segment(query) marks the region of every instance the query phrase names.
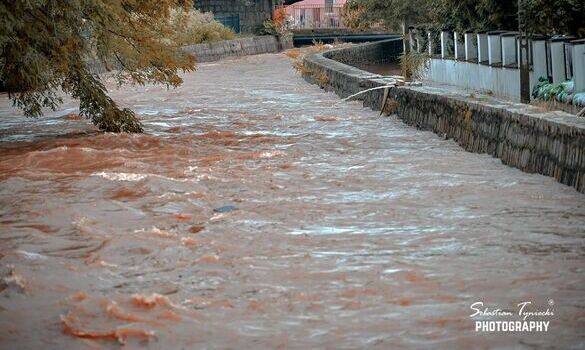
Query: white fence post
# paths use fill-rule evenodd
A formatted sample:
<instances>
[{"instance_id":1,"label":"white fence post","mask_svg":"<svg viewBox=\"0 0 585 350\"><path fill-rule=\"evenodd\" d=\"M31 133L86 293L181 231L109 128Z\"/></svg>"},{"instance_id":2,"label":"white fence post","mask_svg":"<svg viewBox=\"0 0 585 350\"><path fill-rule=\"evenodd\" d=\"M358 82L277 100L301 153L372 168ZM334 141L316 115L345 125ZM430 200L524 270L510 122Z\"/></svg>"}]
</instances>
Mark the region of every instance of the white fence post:
<instances>
[{"instance_id":1,"label":"white fence post","mask_svg":"<svg viewBox=\"0 0 585 350\"><path fill-rule=\"evenodd\" d=\"M460 33L456 32L455 31L453 35L454 41L454 55L456 60L465 60L465 51L464 47L463 38Z\"/></svg>"},{"instance_id":2,"label":"white fence post","mask_svg":"<svg viewBox=\"0 0 585 350\"><path fill-rule=\"evenodd\" d=\"M448 31L441 31L441 56L442 58L446 58L450 56L452 52L451 48L452 44L452 37Z\"/></svg>"},{"instance_id":3,"label":"white fence post","mask_svg":"<svg viewBox=\"0 0 585 350\"><path fill-rule=\"evenodd\" d=\"M578 38L575 37L565 37L564 49L565 57L565 61L566 79L572 79L573 77L573 63L572 50L573 44L572 42Z\"/></svg>"},{"instance_id":4,"label":"white fence post","mask_svg":"<svg viewBox=\"0 0 585 350\"><path fill-rule=\"evenodd\" d=\"M466 32L464 35L465 54L465 58L468 62L469 61L477 59L478 55L477 41L477 37L474 33L470 32Z\"/></svg>"},{"instance_id":5,"label":"white fence post","mask_svg":"<svg viewBox=\"0 0 585 350\"><path fill-rule=\"evenodd\" d=\"M573 75L574 89L575 93L581 92L585 92L585 39L578 40L572 41L572 49Z\"/></svg>"},{"instance_id":6,"label":"white fence post","mask_svg":"<svg viewBox=\"0 0 585 350\"><path fill-rule=\"evenodd\" d=\"M501 35L502 57L502 66L512 66L518 63L517 60L517 52L518 48L517 41L517 33L504 33Z\"/></svg>"},{"instance_id":7,"label":"white fence post","mask_svg":"<svg viewBox=\"0 0 585 350\"><path fill-rule=\"evenodd\" d=\"M546 37L534 37L532 40L532 63L534 80L533 85L537 83L539 78L543 77L548 79L547 61L546 48Z\"/></svg>"},{"instance_id":8,"label":"white fence post","mask_svg":"<svg viewBox=\"0 0 585 350\"><path fill-rule=\"evenodd\" d=\"M488 48L488 37L486 32L478 32L477 34L478 56L478 63L485 63L489 61Z\"/></svg>"},{"instance_id":9,"label":"white fence post","mask_svg":"<svg viewBox=\"0 0 585 350\"><path fill-rule=\"evenodd\" d=\"M432 36L431 32L427 32L428 52L429 56L432 56L434 54L433 49L434 49L433 44L434 44L432 40Z\"/></svg>"},{"instance_id":10,"label":"white fence post","mask_svg":"<svg viewBox=\"0 0 585 350\"><path fill-rule=\"evenodd\" d=\"M492 31L488 33L488 57L489 65L500 65L502 62L501 38L502 31Z\"/></svg>"},{"instance_id":11,"label":"white fence post","mask_svg":"<svg viewBox=\"0 0 585 350\"><path fill-rule=\"evenodd\" d=\"M552 84L558 84L564 82L566 79L566 73L564 44L565 40L564 38L554 38L549 40L550 54L552 77Z\"/></svg>"}]
</instances>

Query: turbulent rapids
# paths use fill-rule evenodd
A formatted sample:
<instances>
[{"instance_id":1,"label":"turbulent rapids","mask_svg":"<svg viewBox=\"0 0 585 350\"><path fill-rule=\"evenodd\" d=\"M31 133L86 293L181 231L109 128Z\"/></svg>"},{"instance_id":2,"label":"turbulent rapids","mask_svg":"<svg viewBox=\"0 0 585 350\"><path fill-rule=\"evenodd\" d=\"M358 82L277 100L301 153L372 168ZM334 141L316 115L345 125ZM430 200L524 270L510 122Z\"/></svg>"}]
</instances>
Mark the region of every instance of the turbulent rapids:
<instances>
[{"instance_id":1,"label":"turbulent rapids","mask_svg":"<svg viewBox=\"0 0 585 350\"><path fill-rule=\"evenodd\" d=\"M76 115L76 102L67 100L63 109L37 121L21 117L5 95L0 98L0 349L118 348L120 343L146 348L284 348L288 347L377 348L558 347L583 347L585 267L585 196L547 177L523 173L485 155L466 153L451 141L407 126L394 117L381 117L356 102L339 103L339 98L303 81L293 71L285 55L262 55L201 65L199 71L185 76L185 84L174 91L152 86L128 87L111 92L116 101L140 114L147 133L140 135L102 134ZM547 332L477 334L470 304L481 302L491 308L513 308L524 301L555 309Z\"/></svg>"}]
</instances>

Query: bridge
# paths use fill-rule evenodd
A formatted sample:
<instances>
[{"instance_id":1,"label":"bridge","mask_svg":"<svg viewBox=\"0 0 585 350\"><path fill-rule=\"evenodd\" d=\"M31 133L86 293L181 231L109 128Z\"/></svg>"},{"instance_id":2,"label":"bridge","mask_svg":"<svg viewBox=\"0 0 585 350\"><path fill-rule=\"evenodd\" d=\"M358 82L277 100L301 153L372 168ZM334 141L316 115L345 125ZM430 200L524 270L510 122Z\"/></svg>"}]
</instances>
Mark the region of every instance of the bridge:
<instances>
[{"instance_id":1,"label":"bridge","mask_svg":"<svg viewBox=\"0 0 585 350\"><path fill-rule=\"evenodd\" d=\"M366 32L357 32L346 29L338 29L311 29L313 30L301 29L293 30L293 38L294 46L299 47L309 45L316 41L328 44L334 43L335 41L354 43L360 43L384 40L396 38L401 36L400 34L379 32L374 31Z\"/></svg>"},{"instance_id":2,"label":"bridge","mask_svg":"<svg viewBox=\"0 0 585 350\"><path fill-rule=\"evenodd\" d=\"M349 28L344 17L345 15L342 9L344 2L332 3L328 4L322 1L318 3L294 1L288 1L275 10L283 13L289 26L292 30L294 34L294 45L298 47L307 45L311 45L315 41L329 44L336 41L358 43L382 40L394 38L397 34L393 33L389 33L380 28L375 28L364 31L360 31Z\"/></svg>"}]
</instances>

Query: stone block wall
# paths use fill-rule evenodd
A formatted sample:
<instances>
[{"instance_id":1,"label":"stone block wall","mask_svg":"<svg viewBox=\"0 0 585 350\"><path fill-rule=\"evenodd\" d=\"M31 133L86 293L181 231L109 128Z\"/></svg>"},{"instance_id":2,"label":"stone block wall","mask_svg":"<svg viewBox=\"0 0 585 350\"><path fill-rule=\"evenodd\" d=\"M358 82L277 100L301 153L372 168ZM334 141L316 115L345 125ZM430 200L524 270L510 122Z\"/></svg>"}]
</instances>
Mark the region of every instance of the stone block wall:
<instances>
[{"instance_id":1,"label":"stone block wall","mask_svg":"<svg viewBox=\"0 0 585 350\"><path fill-rule=\"evenodd\" d=\"M272 36L257 36L238 39L199 44L182 47L184 50L194 55L197 63L216 61L228 57L253 55L265 53L276 53L293 47L292 38L279 38ZM90 71L94 74L102 74L107 72L104 66L100 63L96 61L89 62ZM114 70L123 68L116 62L111 62Z\"/></svg>"},{"instance_id":2,"label":"stone block wall","mask_svg":"<svg viewBox=\"0 0 585 350\"><path fill-rule=\"evenodd\" d=\"M393 62L397 60L403 49L402 39L398 37L392 39L369 43L330 51L323 54L324 57L349 65L356 65L366 63L382 63Z\"/></svg>"},{"instance_id":3,"label":"stone block wall","mask_svg":"<svg viewBox=\"0 0 585 350\"><path fill-rule=\"evenodd\" d=\"M197 62L205 62L216 61L227 57L252 55L266 53L275 53L285 49L292 48L292 39L288 38L280 39L273 36L258 36L256 37L249 37L238 39L199 44L184 47L184 50L193 54L196 58Z\"/></svg>"},{"instance_id":4,"label":"stone block wall","mask_svg":"<svg viewBox=\"0 0 585 350\"><path fill-rule=\"evenodd\" d=\"M386 112L394 113L406 123L421 129L430 130L444 137L452 139L467 151L488 154L501 159L503 163L530 173L537 173L553 177L558 181L585 193L585 119L559 111L547 112L531 106L494 99L485 101L464 93L439 87L424 86L389 88L389 101ZM334 91L343 98L369 88L386 86L390 80L331 59L336 58L346 62L358 60L362 63L378 63L380 58L375 51L394 46L386 42L369 44L307 56L304 60L306 80ZM384 89L364 93L358 98L374 110L381 110ZM354 49L357 58L350 58ZM369 62L367 52L373 53ZM315 79L316 76L326 76L326 78Z\"/></svg>"},{"instance_id":5,"label":"stone block wall","mask_svg":"<svg viewBox=\"0 0 585 350\"><path fill-rule=\"evenodd\" d=\"M430 130L447 138L451 138L467 151L479 153L486 153L502 160L503 163L529 173L537 173L553 177L559 182L574 187L581 192L585 192L585 118L581 118L562 112L544 112L514 103L495 104L478 102L463 95L443 96L439 90L418 87L403 89L392 89L390 95L396 102L396 114L406 123L422 129Z\"/></svg>"}]
</instances>

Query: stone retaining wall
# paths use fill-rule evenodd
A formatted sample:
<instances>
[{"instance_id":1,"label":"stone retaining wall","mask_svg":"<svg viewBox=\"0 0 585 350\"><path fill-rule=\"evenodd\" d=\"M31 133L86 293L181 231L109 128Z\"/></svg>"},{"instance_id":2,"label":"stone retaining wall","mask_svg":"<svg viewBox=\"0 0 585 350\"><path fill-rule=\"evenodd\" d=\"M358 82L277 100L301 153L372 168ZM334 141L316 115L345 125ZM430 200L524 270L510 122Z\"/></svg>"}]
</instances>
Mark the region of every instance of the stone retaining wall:
<instances>
[{"instance_id":1,"label":"stone retaining wall","mask_svg":"<svg viewBox=\"0 0 585 350\"><path fill-rule=\"evenodd\" d=\"M534 107L487 97L476 97L472 94L443 86L410 86L390 89L386 112L395 114L406 123L421 129L430 130L440 135L454 140L467 151L488 154L501 159L503 163L530 173L537 173L553 177L562 183L573 187L585 193L585 119L562 112L546 112ZM391 57L396 57L402 47L402 41L394 39L388 41L368 44L306 56L304 60L304 76L307 81L320 84L324 88L335 91L342 98L372 87L384 86L392 80L375 74L369 73L334 60L332 58L345 62L378 63L382 53L394 48ZM384 90L374 90L358 97L364 105L380 111Z\"/></svg>"},{"instance_id":2,"label":"stone retaining wall","mask_svg":"<svg viewBox=\"0 0 585 350\"><path fill-rule=\"evenodd\" d=\"M395 38L386 40L363 44L330 51L323 53L323 56L329 59L349 65L357 65L365 63L384 63L396 61L402 52L403 46L401 36L396 36Z\"/></svg>"},{"instance_id":3,"label":"stone retaining wall","mask_svg":"<svg viewBox=\"0 0 585 350\"><path fill-rule=\"evenodd\" d=\"M278 38L274 36L256 36L244 38L192 45L183 47L184 50L194 55L197 63L217 61L227 57L253 55L267 53L276 53L293 47L292 37L284 38ZM94 74L102 74L107 72L104 66L100 63L96 61L89 64L90 71ZM122 67L116 62L112 62L113 69L121 69Z\"/></svg>"},{"instance_id":4,"label":"stone retaining wall","mask_svg":"<svg viewBox=\"0 0 585 350\"><path fill-rule=\"evenodd\" d=\"M275 53L287 49L292 48L292 37L280 39L273 36L255 36L244 38L193 45L184 47L185 51L194 54L198 62L205 62L216 61L228 57L252 55L266 53Z\"/></svg>"}]
</instances>

